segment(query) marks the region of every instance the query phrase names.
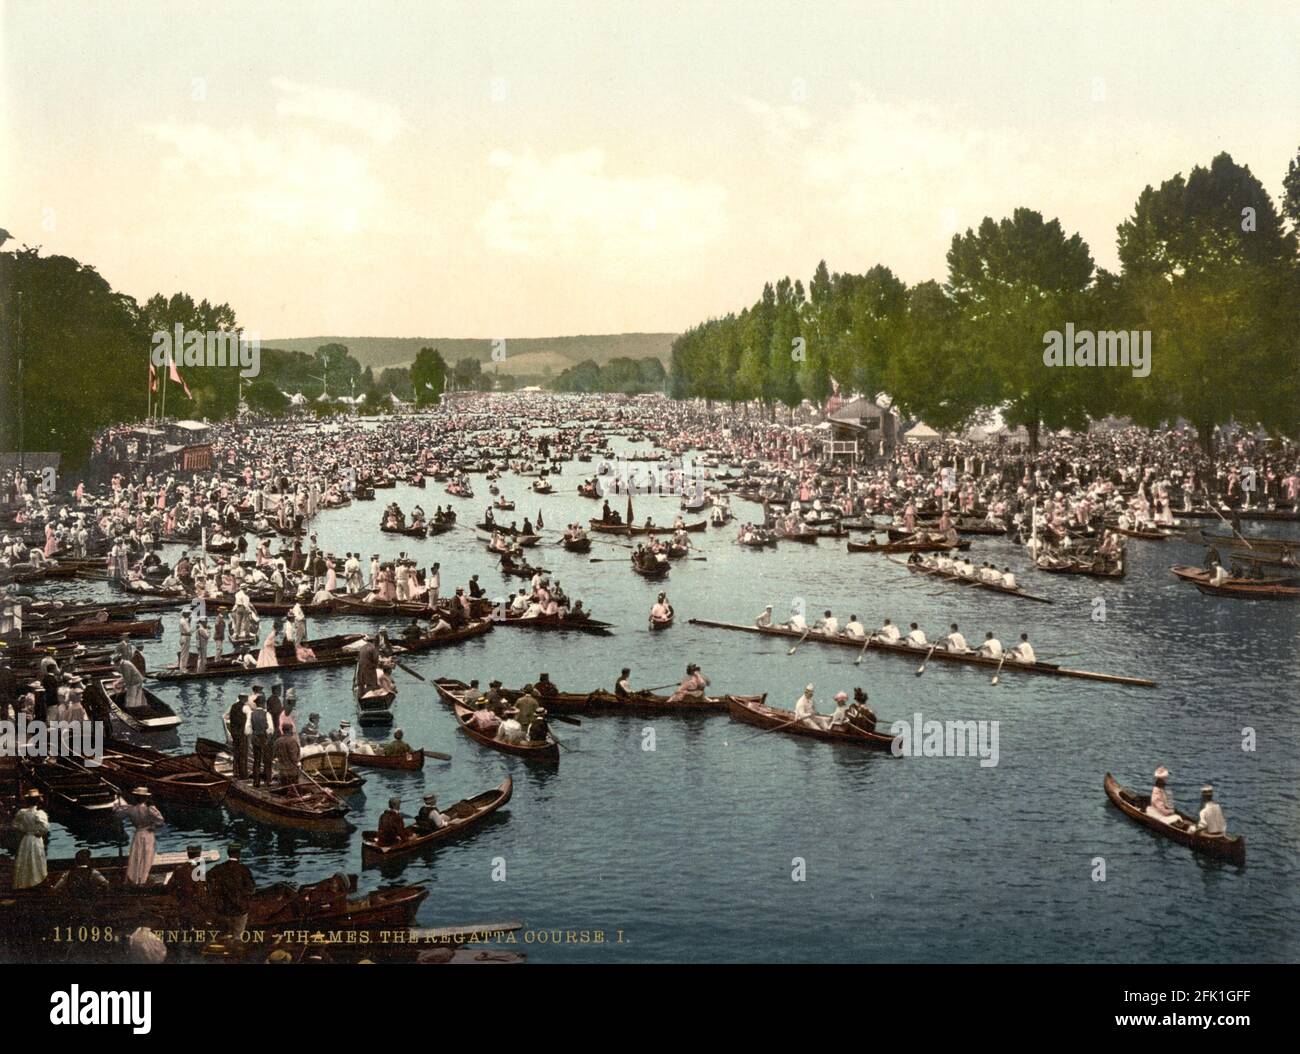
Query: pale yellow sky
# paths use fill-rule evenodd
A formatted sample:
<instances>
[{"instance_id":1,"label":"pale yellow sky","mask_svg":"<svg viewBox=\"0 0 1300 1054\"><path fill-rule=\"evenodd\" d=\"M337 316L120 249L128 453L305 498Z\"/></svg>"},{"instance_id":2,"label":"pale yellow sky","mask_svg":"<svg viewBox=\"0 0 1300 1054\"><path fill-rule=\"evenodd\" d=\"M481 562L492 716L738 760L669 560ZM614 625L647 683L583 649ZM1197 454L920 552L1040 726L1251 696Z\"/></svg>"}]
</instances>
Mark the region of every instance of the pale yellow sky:
<instances>
[{"instance_id":1,"label":"pale yellow sky","mask_svg":"<svg viewBox=\"0 0 1300 1054\"><path fill-rule=\"evenodd\" d=\"M232 304L244 326L267 337L327 334L480 337L675 330L754 301L766 279L809 276L821 257L834 269L861 271L882 262L910 282L943 277L950 234L1026 204L1084 235L1100 265L1115 267L1114 232L1142 189L1227 149L1274 193L1300 144L1300 2L737 3L151 2L3 2L0 22L0 222L16 239L93 263L114 286L140 298L178 290Z\"/></svg>"}]
</instances>

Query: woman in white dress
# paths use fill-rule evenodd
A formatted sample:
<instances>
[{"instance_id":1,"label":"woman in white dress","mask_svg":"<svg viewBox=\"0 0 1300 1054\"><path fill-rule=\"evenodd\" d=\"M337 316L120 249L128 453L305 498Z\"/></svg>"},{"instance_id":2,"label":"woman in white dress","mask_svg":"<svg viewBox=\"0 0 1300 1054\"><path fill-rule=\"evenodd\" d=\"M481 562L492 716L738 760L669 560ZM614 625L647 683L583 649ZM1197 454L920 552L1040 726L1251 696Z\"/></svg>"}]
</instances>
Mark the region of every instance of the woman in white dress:
<instances>
[{"instance_id":1,"label":"woman in white dress","mask_svg":"<svg viewBox=\"0 0 1300 1054\"><path fill-rule=\"evenodd\" d=\"M136 787L132 793L135 803L129 805L120 797L114 805L114 815L127 818L135 829L127 864L127 882L137 885L145 885L152 869L155 855L155 830L164 824L162 813L150 803L151 793L146 787Z\"/></svg>"},{"instance_id":2,"label":"woman in white dress","mask_svg":"<svg viewBox=\"0 0 1300 1054\"><path fill-rule=\"evenodd\" d=\"M27 805L16 813L12 825L22 836L17 855L14 872L14 889L32 888L44 882L47 874L45 840L50 830L48 815L42 809L42 795L37 789L28 790L25 798Z\"/></svg>"}]
</instances>

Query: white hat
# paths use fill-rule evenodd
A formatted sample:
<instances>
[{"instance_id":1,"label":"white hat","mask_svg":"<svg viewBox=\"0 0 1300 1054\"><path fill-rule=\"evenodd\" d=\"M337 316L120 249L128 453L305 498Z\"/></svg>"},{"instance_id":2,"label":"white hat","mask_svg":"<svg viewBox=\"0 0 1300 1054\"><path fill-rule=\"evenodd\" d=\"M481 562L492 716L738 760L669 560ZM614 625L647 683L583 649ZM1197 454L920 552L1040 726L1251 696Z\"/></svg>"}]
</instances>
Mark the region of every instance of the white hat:
<instances>
[{"instance_id":1,"label":"white hat","mask_svg":"<svg viewBox=\"0 0 1300 1054\"><path fill-rule=\"evenodd\" d=\"M1154 777L1156 779L1169 779L1171 774L1165 766L1161 765L1155 770Z\"/></svg>"},{"instance_id":2,"label":"white hat","mask_svg":"<svg viewBox=\"0 0 1300 1054\"><path fill-rule=\"evenodd\" d=\"M804 693L811 693L815 690L815 686L810 683L805 686Z\"/></svg>"}]
</instances>

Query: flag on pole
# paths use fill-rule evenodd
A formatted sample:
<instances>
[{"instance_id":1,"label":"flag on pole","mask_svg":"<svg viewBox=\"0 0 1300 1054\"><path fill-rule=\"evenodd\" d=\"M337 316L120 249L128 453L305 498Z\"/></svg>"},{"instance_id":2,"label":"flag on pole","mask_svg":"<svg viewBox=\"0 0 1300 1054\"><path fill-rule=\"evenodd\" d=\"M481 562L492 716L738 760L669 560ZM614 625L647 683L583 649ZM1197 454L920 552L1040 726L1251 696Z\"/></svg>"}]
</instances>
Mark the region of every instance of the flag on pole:
<instances>
[{"instance_id":1,"label":"flag on pole","mask_svg":"<svg viewBox=\"0 0 1300 1054\"><path fill-rule=\"evenodd\" d=\"M159 383L156 369L152 361L149 362L149 388L150 392L157 392Z\"/></svg>"},{"instance_id":2,"label":"flag on pole","mask_svg":"<svg viewBox=\"0 0 1300 1054\"><path fill-rule=\"evenodd\" d=\"M179 372L176 365L174 358L169 357L169 361L170 371L169 375L171 380L175 383L180 384L187 398L192 398L191 392Z\"/></svg>"}]
</instances>

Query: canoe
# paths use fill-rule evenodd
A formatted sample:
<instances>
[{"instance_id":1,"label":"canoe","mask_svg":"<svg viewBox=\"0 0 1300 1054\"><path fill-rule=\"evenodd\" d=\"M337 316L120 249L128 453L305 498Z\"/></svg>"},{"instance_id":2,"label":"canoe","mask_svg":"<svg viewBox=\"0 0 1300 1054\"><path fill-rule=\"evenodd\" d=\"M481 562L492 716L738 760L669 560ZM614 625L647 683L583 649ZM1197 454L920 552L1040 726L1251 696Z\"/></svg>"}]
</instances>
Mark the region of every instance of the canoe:
<instances>
[{"instance_id":1,"label":"canoe","mask_svg":"<svg viewBox=\"0 0 1300 1054\"><path fill-rule=\"evenodd\" d=\"M893 560L892 562L905 567L913 573L922 574L938 579L952 582L1037 602L1052 603L1051 599L1029 593L1019 586L1013 588L999 583L997 584L976 579L970 579L958 574L920 565Z\"/></svg>"},{"instance_id":2,"label":"canoe","mask_svg":"<svg viewBox=\"0 0 1300 1054\"><path fill-rule=\"evenodd\" d=\"M188 765L227 777L229 789L225 802L226 807L249 817L272 825L324 831L345 831L353 829L346 819L349 808L337 795L320 789L311 783L254 785L251 780L233 779L233 759L222 744L200 738L196 743L196 754L183 758Z\"/></svg>"},{"instance_id":3,"label":"canoe","mask_svg":"<svg viewBox=\"0 0 1300 1054\"><path fill-rule=\"evenodd\" d=\"M648 620L649 629L653 632L661 631L671 627L674 621L675 613L670 613L668 618L664 620L655 620L653 617Z\"/></svg>"},{"instance_id":4,"label":"canoe","mask_svg":"<svg viewBox=\"0 0 1300 1054\"><path fill-rule=\"evenodd\" d=\"M924 541L907 541L880 543L871 542L865 543L858 543L850 541L846 543L848 552L853 553L863 552L874 553L919 552L946 552L969 549L972 543L968 540L962 541L955 543Z\"/></svg>"},{"instance_id":5,"label":"canoe","mask_svg":"<svg viewBox=\"0 0 1300 1054\"><path fill-rule=\"evenodd\" d=\"M1283 539L1263 537L1248 537L1240 538L1235 535L1217 534L1201 530L1187 533L1187 540L1199 544L1221 546L1230 546L1251 551L1257 550L1269 552L1290 552L1300 553L1300 539Z\"/></svg>"},{"instance_id":6,"label":"canoe","mask_svg":"<svg viewBox=\"0 0 1300 1054\"><path fill-rule=\"evenodd\" d=\"M1155 687L1157 682L1148 679L1108 674L1069 668L1046 662L1022 663L1009 659L1001 665L1002 673L1021 672L1118 684L1136 687ZM737 624L705 619L689 619L690 624L768 636L799 640L803 638L808 642L862 650L864 641L842 636L828 637L819 633L804 634L784 627L761 627ZM952 653L940 649L916 648L903 643L891 644L872 639L869 651L906 657L915 661L925 659L927 654L936 661L998 669L1000 660L984 657L974 653Z\"/></svg>"},{"instance_id":7,"label":"canoe","mask_svg":"<svg viewBox=\"0 0 1300 1054\"><path fill-rule=\"evenodd\" d=\"M402 754L373 754L350 752L347 756L348 764L353 766L374 768L392 771L419 771L423 767L425 756L423 748Z\"/></svg>"},{"instance_id":8,"label":"canoe","mask_svg":"<svg viewBox=\"0 0 1300 1054\"><path fill-rule=\"evenodd\" d=\"M549 764L558 764L560 759L558 742L548 733L547 741L539 743L526 742L515 744L502 742L475 729L468 723L474 714L470 708L459 702L455 702L453 708L460 730L470 738L486 747L530 761Z\"/></svg>"},{"instance_id":9,"label":"canoe","mask_svg":"<svg viewBox=\"0 0 1300 1054\"><path fill-rule=\"evenodd\" d=\"M464 640L483 635L491 631L494 623L491 619L480 619L448 632L432 636L426 635L413 642L403 638L393 639L394 650L403 653L416 653L448 646ZM356 653L352 653L354 662Z\"/></svg>"},{"instance_id":10,"label":"canoe","mask_svg":"<svg viewBox=\"0 0 1300 1054\"><path fill-rule=\"evenodd\" d=\"M363 867L372 866L440 844L458 839L484 823L490 816L509 802L513 791L513 779L508 776L497 788L458 802L442 812L449 822L445 827L425 833L418 833L400 844L386 846L378 844L378 831L364 831L362 837L362 853Z\"/></svg>"},{"instance_id":11,"label":"canoe","mask_svg":"<svg viewBox=\"0 0 1300 1054\"><path fill-rule=\"evenodd\" d=\"M124 689L113 690L109 687L115 682L111 679L96 679L91 682L101 701L113 718L135 732L154 733L175 730L181 723L181 718L155 694L143 689L144 706L137 708L129 708L124 705Z\"/></svg>"},{"instance_id":12,"label":"canoe","mask_svg":"<svg viewBox=\"0 0 1300 1054\"><path fill-rule=\"evenodd\" d=\"M1103 570L1096 570L1094 564L1068 560L1063 563L1051 563L1052 557L1041 557L1034 563L1038 569L1045 572L1058 574L1079 575L1092 577L1117 579L1125 577L1126 571L1122 558L1116 567Z\"/></svg>"},{"instance_id":13,"label":"canoe","mask_svg":"<svg viewBox=\"0 0 1300 1054\"><path fill-rule=\"evenodd\" d=\"M1145 814L1151 798L1119 785L1110 773L1105 773L1104 788L1109 801L1128 817L1154 833L1186 846L1196 852L1244 866L1245 858L1245 839L1241 836L1214 836L1174 826ZM1180 812L1179 815L1188 828L1196 826L1197 819Z\"/></svg>"},{"instance_id":14,"label":"canoe","mask_svg":"<svg viewBox=\"0 0 1300 1054\"><path fill-rule=\"evenodd\" d=\"M88 621L66 625L63 629L66 639L72 640L116 638L125 633L131 637L157 637L162 635L163 628L161 619L133 621Z\"/></svg>"},{"instance_id":15,"label":"canoe","mask_svg":"<svg viewBox=\"0 0 1300 1054\"><path fill-rule=\"evenodd\" d=\"M591 518L589 522L589 529L598 533L630 535L671 534L680 529L689 532L703 532L707 526L707 521L702 521L686 524L681 528L676 528L672 526L629 526L625 524L609 524L598 518Z\"/></svg>"},{"instance_id":16,"label":"canoe","mask_svg":"<svg viewBox=\"0 0 1300 1054\"><path fill-rule=\"evenodd\" d=\"M795 719L793 711L768 706L758 697L734 697L729 697L729 711L733 719L770 731L779 730L786 733L849 746L887 751L891 750L895 737L874 731L867 731L852 725L829 728L814 727Z\"/></svg>"},{"instance_id":17,"label":"canoe","mask_svg":"<svg viewBox=\"0 0 1300 1054\"><path fill-rule=\"evenodd\" d=\"M1300 510L1270 509L1251 509L1249 510L1237 510L1238 518L1244 522L1259 521L1300 522ZM1232 510L1225 508L1220 512L1207 508L1197 508L1189 510L1176 510L1179 517L1187 518L1208 519L1230 519Z\"/></svg>"}]
</instances>

